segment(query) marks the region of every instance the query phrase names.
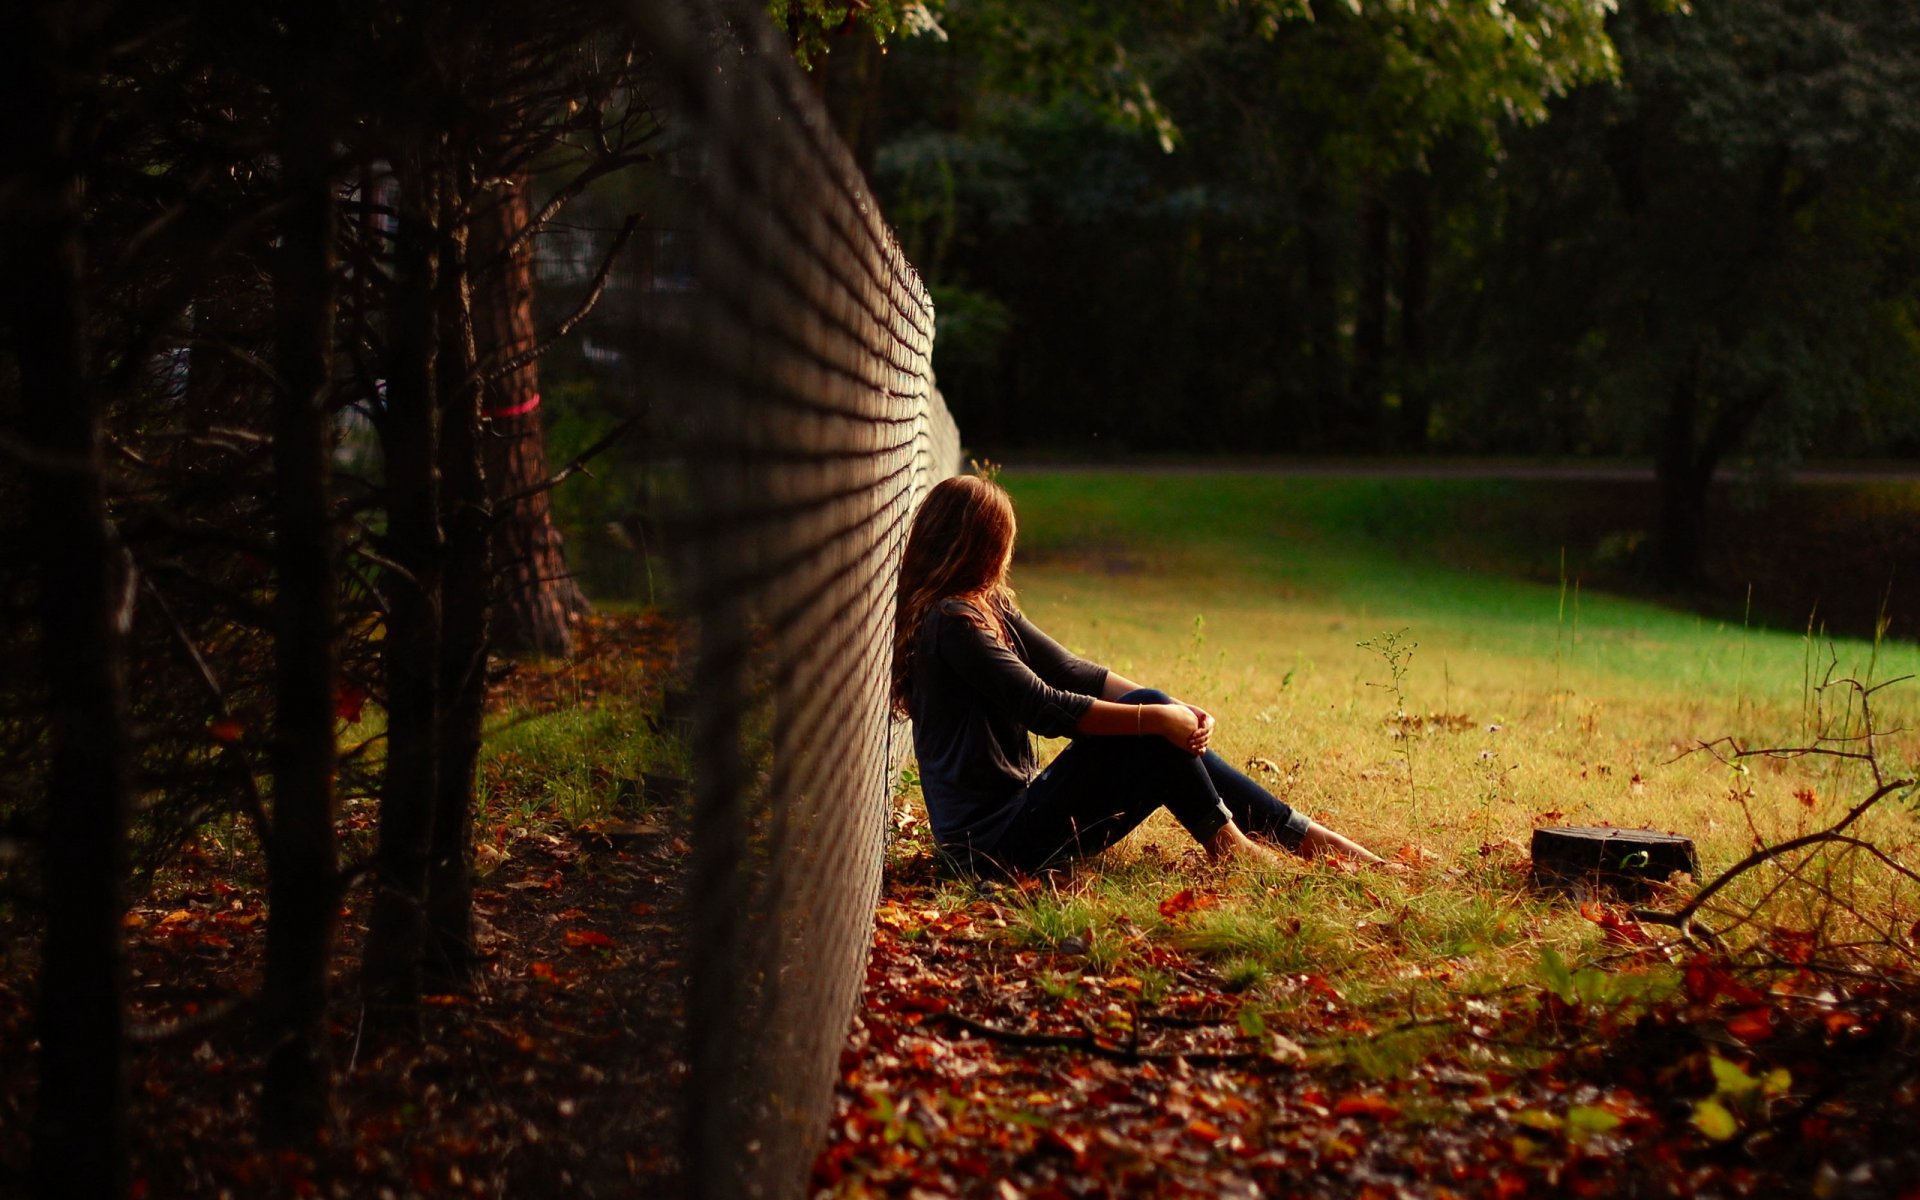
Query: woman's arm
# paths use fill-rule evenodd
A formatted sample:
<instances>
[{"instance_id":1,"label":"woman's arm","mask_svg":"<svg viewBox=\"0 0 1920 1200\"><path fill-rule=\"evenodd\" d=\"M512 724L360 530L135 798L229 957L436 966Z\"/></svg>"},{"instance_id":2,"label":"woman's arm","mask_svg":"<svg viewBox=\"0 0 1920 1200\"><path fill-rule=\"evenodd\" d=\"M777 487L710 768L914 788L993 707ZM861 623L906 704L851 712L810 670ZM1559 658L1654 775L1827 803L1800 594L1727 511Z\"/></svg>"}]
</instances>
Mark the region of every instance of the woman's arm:
<instances>
[{"instance_id":1,"label":"woman's arm","mask_svg":"<svg viewBox=\"0 0 1920 1200\"><path fill-rule=\"evenodd\" d=\"M1032 670L1051 686L1072 692L1099 697L1103 694L1103 682L1109 673L1107 668L1078 657L1061 646L1016 609L1007 609L1002 616L1023 650Z\"/></svg>"},{"instance_id":2,"label":"woman's arm","mask_svg":"<svg viewBox=\"0 0 1920 1200\"><path fill-rule=\"evenodd\" d=\"M1109 668L1100 698L1104 700L1117 700L1121 696L1133 691L1141 690L1143 686L1119 675Z\"/></svg>"},{"instance_id":3,"label":"woman's arm","mask_svg":"<svg viewBox=\"0 0 1920 1200\"><path fill-rule=\"evenodd\" d=\"M1176 701L1172 706L1184 709L1191 714L1197 726L1187 742L1175 742L1188 747L1195 754L1205 753L1215 724L1214 716L1197 706ZM1101 701L1114 701L1127 694L1142 689L1142 685L1124 677L1109 669L1101 696ZM1085 728L1084 720L1078 731L1087 733L1106 732ZM1110 732L1126 733L1132 730L1118 729Z\"/></svg>"},{"instance_id":4,"label":"woman's arm","mask_svg":"<svg viewBox=\"0 0 1920 1200\"><path fill-rule=\"evenodd\" d=\"M1050 686L996 635L979 627L962 611L943 606L928 618L934 622L933 652L993 710L1044 737L1067 737L1075 733L1087 707L1097 702L1090 693L1077 693Z\"/></svg>"},{"instance_id":5,"label":"woman's arm","mask_svg":"<svg viewBox=\"0 0 1920 1200\"><path fill-rule=\"evenodd\" d=\"M1154 704L1126 704L1100 699L1093 702L1076 725L1075 731L1082 734L1115 736L1136 735L1159 736L1197 756L1205 752L1211 731L1211 717L1202 723L1196 709L1180 703Z\"/></svg>"}]
</instances>

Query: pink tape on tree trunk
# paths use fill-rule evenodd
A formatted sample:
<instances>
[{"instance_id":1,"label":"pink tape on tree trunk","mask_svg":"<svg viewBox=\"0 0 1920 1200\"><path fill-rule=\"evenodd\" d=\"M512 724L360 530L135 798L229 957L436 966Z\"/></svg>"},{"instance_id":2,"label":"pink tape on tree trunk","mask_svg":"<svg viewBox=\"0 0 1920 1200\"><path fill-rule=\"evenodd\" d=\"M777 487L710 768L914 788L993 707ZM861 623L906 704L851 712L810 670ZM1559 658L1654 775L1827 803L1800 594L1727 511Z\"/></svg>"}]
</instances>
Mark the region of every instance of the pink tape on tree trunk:
<instances>
[{"instance_id":1,"label":"pink tape on tree trunk","mask_svg":"<svg viewBox=\"0 0 1920 1200\"><path fill-rule=\"evenodd\" d=\"M541 402L540 394L535 392L526 400L514 406L503 408L490 408L485 411L484 415L490 418L510 417L526 414L538 408Z\"/></svg>"}]
</instances>

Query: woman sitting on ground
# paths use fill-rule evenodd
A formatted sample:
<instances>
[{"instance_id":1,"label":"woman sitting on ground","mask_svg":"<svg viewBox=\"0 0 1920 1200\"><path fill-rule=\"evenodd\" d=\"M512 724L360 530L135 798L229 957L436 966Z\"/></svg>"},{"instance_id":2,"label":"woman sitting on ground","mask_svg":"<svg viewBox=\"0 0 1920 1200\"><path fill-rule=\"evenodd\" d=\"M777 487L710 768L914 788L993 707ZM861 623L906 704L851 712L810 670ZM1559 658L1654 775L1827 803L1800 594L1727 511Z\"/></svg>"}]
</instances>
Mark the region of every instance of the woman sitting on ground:
<instances>
[{"instance_id":1,"label":"woman sitting on ground","mask_svg":"<svg viewBox=\"0 0 1920 1200\"><path fill-rule=\"evenodd\" d=\"M1212 857L1273 858L1249 833L1309 857L1332 851L1374 865L1385 860L1290 808L1208 748L1215 723L1209 713L1069 654L1019 613L1006 582L1017 530L1011 498L996 483L975 476L956 476L933 487L914 518L902 564L895 620L891 691L895 711L911 717L923 792L938 845L965 868L986 873L1028 872L1100 851L1118 841L1160 807L1165 806ZM1042 771L1029 734L1074 740Z\"/></svg>"}]
</instances>

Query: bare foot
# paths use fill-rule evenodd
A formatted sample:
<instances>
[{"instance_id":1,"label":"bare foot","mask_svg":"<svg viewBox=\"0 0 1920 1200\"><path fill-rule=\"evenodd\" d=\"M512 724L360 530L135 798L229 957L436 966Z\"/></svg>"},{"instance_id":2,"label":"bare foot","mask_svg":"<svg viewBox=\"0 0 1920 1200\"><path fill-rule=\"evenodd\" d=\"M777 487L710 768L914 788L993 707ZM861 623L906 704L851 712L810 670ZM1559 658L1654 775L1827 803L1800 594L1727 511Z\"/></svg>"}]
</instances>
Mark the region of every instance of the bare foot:
<instances>
[{"instance_id":1,"label":"bare foot","mask_svg":"<svg viewBox=\"0 0 1920 1200\"><path fill-rule=\"evenodd\" d=\"M1389 874L1406 874L1411 870L1406 864L1382 858L1344 836L1314 821L1310 826L1298 850L1302 855L1311 858L1327 854L1339 855L1367 868Z\"/></svg>"},{"instance_id":2,"label":"bare foot","mask_svg":"<svg viewBox=\"0 0 1920 1200\"><path fill-rule=\"evenodd\" d=\"M1203 845L1210 858L1216 861L1236 859L1261 865L1273 865L1279 862L1278 855L1248 838L1236 824L1230 822Z\"/></svg>"}]
</instances>

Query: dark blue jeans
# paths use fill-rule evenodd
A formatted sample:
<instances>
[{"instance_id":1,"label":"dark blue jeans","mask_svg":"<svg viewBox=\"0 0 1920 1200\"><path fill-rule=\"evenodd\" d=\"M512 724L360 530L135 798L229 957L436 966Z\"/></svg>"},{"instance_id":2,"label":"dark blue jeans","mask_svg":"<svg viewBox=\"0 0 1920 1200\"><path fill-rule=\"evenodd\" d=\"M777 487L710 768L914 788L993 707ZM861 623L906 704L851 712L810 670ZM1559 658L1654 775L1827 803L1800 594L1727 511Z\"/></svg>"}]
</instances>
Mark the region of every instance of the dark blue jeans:
<instances>
[{"instance_id":1,"label":"dark blue jeans","mask_svg":"<svg viewBox=\"0 0 1920 1200\"><path fill-rule=\"evenodd\" d=\"M1011 823L985 857L1004 870L1030 871L1096 853L1116 843L1160 807L1166 807L1196 840L1205 844L1231 820L1244 831L1297 849L1311 822L1212 751L1196 758L1160 736L1086 736L1074 739L1029 786ZM1167 693L1142 688L1118 698L1120 703L1170 703Z\"/></svg>"}]
</instances>

